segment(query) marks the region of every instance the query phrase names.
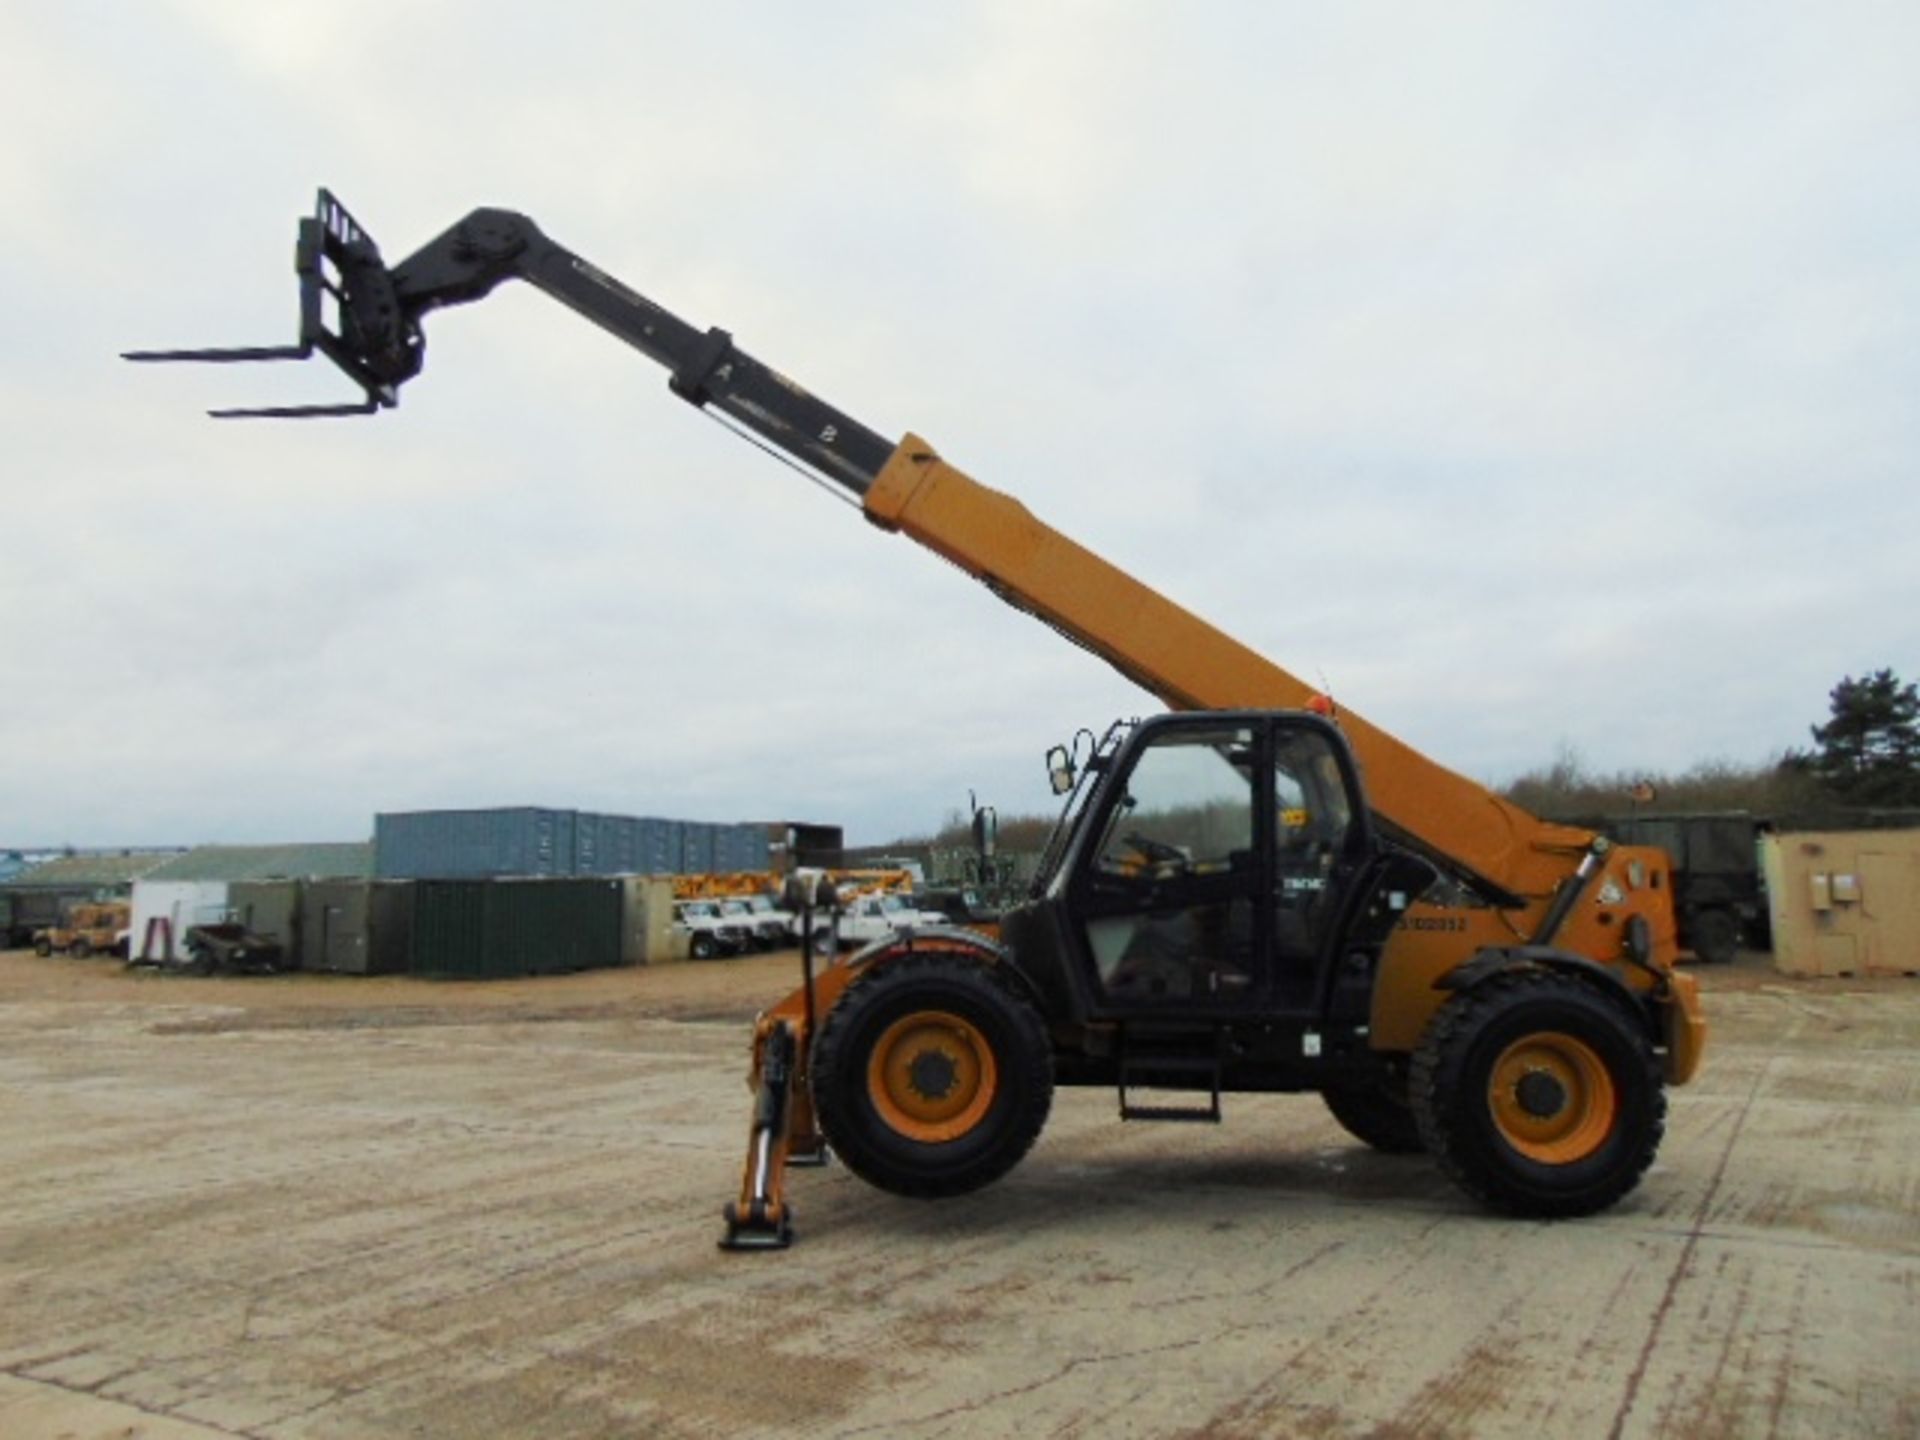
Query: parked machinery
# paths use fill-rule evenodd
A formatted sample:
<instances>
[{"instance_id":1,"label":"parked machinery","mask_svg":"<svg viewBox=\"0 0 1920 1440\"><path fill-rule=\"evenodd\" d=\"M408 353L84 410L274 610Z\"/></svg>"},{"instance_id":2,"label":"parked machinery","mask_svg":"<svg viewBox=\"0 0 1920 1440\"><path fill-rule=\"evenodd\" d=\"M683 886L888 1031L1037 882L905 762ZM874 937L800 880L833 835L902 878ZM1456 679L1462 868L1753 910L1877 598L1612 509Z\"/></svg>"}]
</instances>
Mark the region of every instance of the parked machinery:
<instances>
[{"instance_id":1,"label":"parked machinery","mask_svg":"<svg viewBox=\"0 0 1920 1440\"><path fill-rule=\"evenodd\" d=\"M38 931L34 938L33 949L43 957L58 953L80 958L95 954L127 956L132 907L125 901L78 902L69 908L63 924Z\"/></svg>"},{"instance_id":2,"label":"parked machinery","mask_svg":"<svg viewBox=\"0 0 1920 1440\"><path fill-rule=\"evenodd\" d=\"M224 361L327 356L363 388L358 403L215 412L277 416L370 413L391 405L424 362L423 317L522 278L669 369L671 389L854 496L870 522L918 541L1155 694L1172 712L1114 726L1080 754L1056 749L1049 765L1066 806L1027 898L1002 916L1000 939L946 927L885 936L805 982L757 1023L751 1081L756 1097L739 1197L728 1209L727 1245L782 1246L792 1234L785 1166L832 1150L868 1181L906 1195L947 1197L990 1183L1019 1161L1042 1129L1056 1084L1112 1086L1124 1119L1217 1119L1227 1091L1318 1091L1344 1127L1381 1150L1427 1150L1466 1191L1498 1210L1564 1217L1604 1209L1638 1184L1663 1136L1666 1086L1693 1076L1707 1035L1693 978L1678 971L1667 856L1535 817L1412 749L1041 522L1014 499L972 481L915 434L894 443L738 348L725 330L697 330L506 210L479 209L394 267L326 192L295 247L302 316L298 344L267 349L140 352L132 358ZM1185 1103L1143 1102L1142 1090L1169 1092Z\"/></svg>"}]
</instances>

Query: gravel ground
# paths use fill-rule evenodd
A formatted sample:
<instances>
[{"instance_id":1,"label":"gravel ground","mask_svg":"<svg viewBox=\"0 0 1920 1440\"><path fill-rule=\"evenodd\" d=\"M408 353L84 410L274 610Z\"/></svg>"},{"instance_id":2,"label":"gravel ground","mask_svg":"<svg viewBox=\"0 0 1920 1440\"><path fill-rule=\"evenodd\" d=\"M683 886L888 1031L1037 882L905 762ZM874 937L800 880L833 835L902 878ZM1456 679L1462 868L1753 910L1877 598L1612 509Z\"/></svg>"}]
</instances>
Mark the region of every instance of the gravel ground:
<instances>
[{"instance_id":1,"label":"gravel ground","mask_svg":"<svg viewBox=\"0 0 1920 1440\"><path fill-rule=\"evenodd\" d=\"M23 953L0 956L0 1437L201 1437L861 1435L1514 1437L1920 1435L1920 981L1787 981L1754 957L1704 976L1715 1034L1703 1079L1676 1093L1662 1157L1639 1191L1607 1216L1563 1224L1504 1222L1477 1212L1422 1159L1384 1158L1350 1144L1313 1097L1227 1097L1224 1126L1120 1125L1108 1092L1065 1091L1034 1154L982 1195L932 1205L886 1197L836 1168L793 1177L802 1240L788 1253L732 1256L714 1248L745 1140L747 1019L791 983L793 956L491 984L296 976L246 980L164 977Z\"/></svg>"}]
</instances>

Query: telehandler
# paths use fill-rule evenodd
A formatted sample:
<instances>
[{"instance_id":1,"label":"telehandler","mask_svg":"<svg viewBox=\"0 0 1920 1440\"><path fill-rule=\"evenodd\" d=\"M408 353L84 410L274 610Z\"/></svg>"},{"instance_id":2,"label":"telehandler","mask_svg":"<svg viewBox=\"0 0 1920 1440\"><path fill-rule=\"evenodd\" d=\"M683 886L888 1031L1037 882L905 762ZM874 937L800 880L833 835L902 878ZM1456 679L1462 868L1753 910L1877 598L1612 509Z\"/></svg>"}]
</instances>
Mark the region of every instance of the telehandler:
<instances>
[{"instance_id":1,"label":"telehandler","mask_svg":"<svg viewBox=\"0 0 1920 1440\"><path fill-rule=\"evenodd\" d=\"M131 353L128 359L224 362L328 357L362 389L358 402L216 411L215 416L365 415L390 406L424 362L423 318L436 308L478 300L507 279L525 280L668 369L671 391L855 499L870 522L918 541L1154 694L1168 709L1048 756L1063 811L1026 899L1003 914L998 940L956 926L897 931L814 973L755 1024L750 1083L756 1097L742 1179L722 1245L780 1247L793 1235L786 1168L836 1155L865 1180L904 1196L958 1196L1003 1176L1036 1141L1057 1084L1113 1087L1122 1119L1218 1121L1223 1093L1317 1091L1348 1132L1384 1152L1427 1151L1464 1190L1494 1209L1528 1217L1576 1217L1609 1207L1638 1184L1663 1137L1666 1085L1686 1083L1700 1064L1707 1031L1693 978L1677 970L1670 864L1661 850L1613 845L1590 831L1544 822L1424 756L1038 520L1018 502L967 477L916 434L892 442L737 347L726 330L697 330L508 211L480 208L394 266L330 193L297 232L300 333L294 346Z\"/></svg>"}]
</instances>

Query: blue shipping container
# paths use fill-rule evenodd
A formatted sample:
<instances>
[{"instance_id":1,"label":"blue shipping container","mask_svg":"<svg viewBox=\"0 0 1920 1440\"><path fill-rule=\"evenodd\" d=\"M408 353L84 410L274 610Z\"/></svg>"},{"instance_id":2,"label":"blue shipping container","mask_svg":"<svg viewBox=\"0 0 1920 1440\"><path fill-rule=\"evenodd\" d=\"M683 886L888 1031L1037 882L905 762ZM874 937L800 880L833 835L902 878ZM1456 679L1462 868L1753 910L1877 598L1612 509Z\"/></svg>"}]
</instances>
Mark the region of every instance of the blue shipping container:
<instances>
[{"instance_id":1,"label":"blue shipping container","mask_svg":"<svg viewBox=\"0 0 1920 1440\"><path fill-rule=\"evenodd\" d=\"M434 811L381 814L375 817L375 877L380 878L484 878L496 876L566 876L575 873L575 812L534 807L515 807L488 810Z\"/></svg>"},{"instance_id":2,"label":"blue shipping container","mask_svg":"<svg viewBox=\"0 0 1920 1440\"><path fill-rule=\"evenodd\" d=\"M761 871L770 864L766 828L755 824L721 824L527 807L387 813L375 817L374 874L380 879L480 879L510 877L561 878L575 876Z\"/></svg>"}]
</instances>

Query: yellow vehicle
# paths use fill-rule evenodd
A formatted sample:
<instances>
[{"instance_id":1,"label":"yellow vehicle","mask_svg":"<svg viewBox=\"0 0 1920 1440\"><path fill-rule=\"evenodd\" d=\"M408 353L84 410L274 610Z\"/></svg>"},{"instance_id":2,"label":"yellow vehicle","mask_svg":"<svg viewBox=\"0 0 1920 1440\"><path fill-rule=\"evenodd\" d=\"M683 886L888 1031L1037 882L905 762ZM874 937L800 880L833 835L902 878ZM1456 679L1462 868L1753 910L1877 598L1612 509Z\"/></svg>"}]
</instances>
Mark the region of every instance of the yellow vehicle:
<instances>
[{"instance_id":1,"label":"yellow vehicle","mask_svg":"<svg viewBox=\"0 0 1920 1440\"><path fill-rule=\"evenodd\" d=\"M670 877L675 900L708 899L727 897L744 897L768 894L778 889L779 880L771 871L752 872L706 872L677 874Z\"/></svg>"},{"instance_id":2,"label":"yellow vehicle","mask_svg":"<svg viewBox=\"0 0 1920 1440\"><path fill-rule=\"evenodd\" d=\"M63 953L81 959L93 954L127 955L132 907L125 901L75 903L68 912L65 924L40 931L34 938L34 950L42 956Z\"/></svg>"},{"instance_id":3,"label":"yellow vehicle","mask_svg":"<svg viewBox=\"0 0 1920 1440\"><path fill-rule=\"evenodd\" d=\"M229 360L327 355L364 389L361 402L214 414L368 414L390 405L424 362L423 316L524 279L669 369L671 389L855 498L869 521L929 548L1153 693L1169 712L1112 727L1098 743L1048 757L1065 809L1026 899L1004 911L998 940L957 926L890 935L805 982L756 1024L751 1081L756 1097L742 1179L723 1245L784 1246L792 1234L786 1167L833 1153L869 1182L907 1196L956 1196L998 1179L1024 1156L1043 1126L1057 1084L1111 1087L1127 1120L1218 1120L1225 1092L1318 1092L1350 1133L1383 1151L1425 1150L1470 1194L1498 1211L1572 1217L1606 1208L1639 1184L1663 1136L1666 1085L1686 1083L1698 1067L1707 1031L1692 978L1678 971L1669 859L1658 849L1619 847L1584 829L1546 823L1417 752L1035 518L1020 502L970 479L916 434L892 442L739 349L724 330L699 331L546 236L524 215L480 209L394 267L325 191L295 248L303 311L299 344L279 349L141 352L131 358Z\"/></svg>"}]
</instances>

